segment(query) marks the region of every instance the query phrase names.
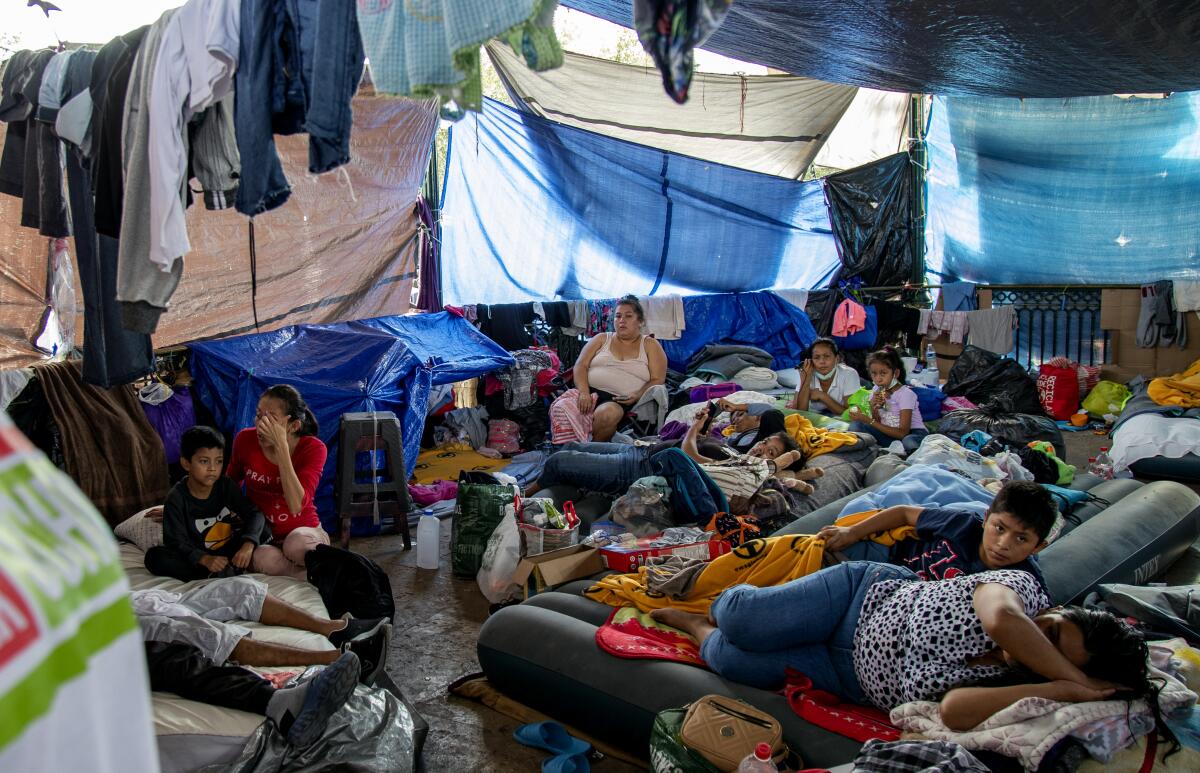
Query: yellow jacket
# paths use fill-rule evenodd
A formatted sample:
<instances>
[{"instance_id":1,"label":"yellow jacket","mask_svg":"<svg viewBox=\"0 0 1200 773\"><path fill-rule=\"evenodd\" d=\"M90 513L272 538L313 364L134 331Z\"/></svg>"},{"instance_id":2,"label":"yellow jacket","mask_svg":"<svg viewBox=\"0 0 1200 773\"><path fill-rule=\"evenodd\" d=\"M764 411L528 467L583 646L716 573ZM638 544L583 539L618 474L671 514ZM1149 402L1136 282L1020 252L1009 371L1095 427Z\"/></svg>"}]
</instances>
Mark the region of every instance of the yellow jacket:
<instances>
[{"instance_id":1,"label":"yellow jacket","mask_svg":"<svg viewBox=\"0 0 1200 773\"><path fill-rule=\"evenodd\" d=\"M646 578L648 572L663 571L660 567L642 566L636 573L613 575L603 578L584 592L587 597L612 606L635 606L644 612L667 607L703 614L723 591L738 584L766 587L780 585L820 570L823 562L824 540L812 535L789 535L751 540L730 552L713 559L699 574L687 599L677 600L649 592ZM915 537L915 528L904 526L870 536L873 541L889 546L902 539ZM835 521L838 526L851 526L879 512L872 510L845 516Z\"/></svg>"},{"instance_id":2,"label":"yellow jacket","mask_svg":"<svg viewBox=\"0 0 1200 773\"><path fill-rule=\"evenodd\" d=\"M785 430L799 443L806 458L812 458L858 442L859 438L854 433L837 431L814 427L809 419L800 414L790 414L785 417Z\"/></svg>"}]
</instances>

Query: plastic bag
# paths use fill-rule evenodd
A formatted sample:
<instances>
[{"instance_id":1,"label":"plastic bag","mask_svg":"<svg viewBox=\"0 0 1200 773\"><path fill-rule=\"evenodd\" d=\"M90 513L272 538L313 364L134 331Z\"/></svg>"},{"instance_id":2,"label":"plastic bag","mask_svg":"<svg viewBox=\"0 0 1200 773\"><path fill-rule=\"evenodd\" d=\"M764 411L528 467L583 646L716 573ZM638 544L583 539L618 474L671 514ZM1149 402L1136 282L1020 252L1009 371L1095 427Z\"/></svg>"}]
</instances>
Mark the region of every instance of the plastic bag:
<instances>
[{"instance_id":1,"label":"plastic bag","mask_svg":"<svg viewBox=\"0 0 1200 773\"><path fill-rule=\"evenodd\" d=\"M868 416L871 414L870 401L871 390L865 387L861 387L856 391L850 395L846 402L847 410L843 412L841 419L844 421L849 421L850 411L850 407L858 407L861 412Z\"/></svg>"},{"instance_id":2,"label":"plastic bag","mask_svg":"<svg viewBox=\"0 0 1200 773\"><path fill-rule=\"evenodd\" d=\"M1082 407L1094 418L1101 418L1106 414L1119 415L1123 410L1128 400L1132 397L1132 393L1123 385L1108 380L1099 382L1083 400Z\"/></svg>"},{"instance_id":3,"label":"plastic bag","mask_svg":"<svg viewBox=\"0 0 1200 773\"><path fill-rule=\"evenodd\" d=\"M1057 367L1044 363L1040 368L1036 383L1042 406L1045 412L1053 418L1062 421L1068 420L1078 409L1080 397L1079 380L1075 369L1070 367Z\"/></svg>"},{"instance_id":4,"label":"plastic bag","mask_svg":"<svg viewBox=\"0 0 1200 773\"><path fill-rule=\"evenodd\" d=\"M635 483L628 489L627 493L615 500L610 510L609 516L613 521L638 537L655 534L675 525L667 498L662 492L654 488Z\"/></svg>"},{"instance_id":5,"label":"plastic bag","mask_svg":"<svg viewBox=\"0 0 1200 773\"><path fill-rule=\"evenodd\" d=\"M1015 361L973 346L967 345L950 371L943 391L948 395L964 396L981 406L990 400L1002 398L1007 400L1011 411L1038 416L1044 413L1035 381L1024 368Z\"/></svg>"},{"instance_id":6,"label":"plastic bag","mask_svg":"<svg viewBox=\"0 0 1200 773\"><path fill-rule=\"evenodd\" d=\"M1020 456L1013 452L1009 451L1005 451L996 454L993 458L997 465L1008 474L1009 479L1017 481L1030 481L1034 480L1034 475L1022 465Z\"/></svg>"},{"instance_id":7,"label":"plastic bag","mask_svg":"<svg viewBox=\"0 0 1200 773\"><path fill-rule=\"evenodd\" d=\"M1061 432L1053 420L1039 413L1032 415L1019 412L1003 397L996 397L971 410L959 410L943 415L937 431L956 440L973 430L982 430L1001 442L1013 448L1022 447L1035 440L1047 440L1059 448L1064 447Z\"/></svg>"},{"instance_id":8,"label":"plastic bag","mask_svg":"<svg viewBox=\"0 0 1200 773\"><path fill-rule=\"evenodd\" d=\"M520 453L520 427L514 421L507 419L494 419L488 422L488 435L487 446L496 450L505 455L514 455Z\"/></svg>"},{"instance_id":9,"label":"plastic bag","mask_svg":"<svg viewBox=\"0 0 1200 773\"><path fill-rule=\"evenodd\" d=\"M481 560L480 568L476 576L477 583L486 598L492 603L498 603L520 596L521 585L513 582L513 575L520 561L520 534L517 526L514 505L508 505L505 509L505 514L489 538Z\"/></svg>"},{"instance_id":10,"label":"plastic bag","mask_svg":"<svg viewBox=\"0 0 1200 773\"><path fill-rule=\"evenodd\" d=\"M657 713L653 724L650 745L650 769L656 773L718 773L718 769L697 752L686 746L680 738L680 730L688 708L670 709Z\"/></svg>"},{"instance_id":11,"label":"plastic bag","mask_svg":"<svg viewBox=\"0 0 1200 773\"><path fill-rule=\"evenodd\" d=\"M490 537L504 515L506 506L513 505L514 491L508 486L469 483L460 478L459 489L452 525L451 546L451 560L453 573L460 578L468 579L476 576Z\"/></svg>"},{"instance_id":12,"label":"plastic bag","mask_svg":"<svg viewBox=\"0 0 1200 773\"><path fill-rule=\"evenodd\" d=\"M933 434L926 437L919 448L906 459L910 464L939 465L955 472L959 472L974 480L979 480L987 478L1002 479L1007 477L1007 473L992 459L966 449L944 435Z\"/></svg>"}]
</instances>

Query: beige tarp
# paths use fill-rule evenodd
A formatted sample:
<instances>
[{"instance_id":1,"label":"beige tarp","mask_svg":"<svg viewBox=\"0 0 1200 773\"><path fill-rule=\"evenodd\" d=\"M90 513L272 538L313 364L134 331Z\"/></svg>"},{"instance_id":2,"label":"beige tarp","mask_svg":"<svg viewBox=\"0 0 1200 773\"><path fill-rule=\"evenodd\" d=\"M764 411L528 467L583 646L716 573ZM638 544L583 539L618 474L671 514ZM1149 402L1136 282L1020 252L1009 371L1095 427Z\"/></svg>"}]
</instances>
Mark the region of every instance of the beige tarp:
<instances>
[{"instance_id":1,"label":"beige tarp","mask_svg":"<svg viewBox=\"0 0 1200 773\"><path fill-rule=\"evenodd\" d=\"M284 169L294 193L284 206L255 219L258 317L263 331L300 323L317 323L406 313L416 269L417 221L413 207L424 176L437 122L435 103L380 97L356 97L350 164L319 177L307 173L307 135L276 137ZM153 338L156 347L253 331L248 219L232 210L207 211L198 203L187 212L192 251L185 258L183 279ZM45 307L47 239L19 225L20 200L0 194L0 368L19 367L41 358L30 344ZM86 321L81 342L86 344Z\"/></svg>"}]
</instances>

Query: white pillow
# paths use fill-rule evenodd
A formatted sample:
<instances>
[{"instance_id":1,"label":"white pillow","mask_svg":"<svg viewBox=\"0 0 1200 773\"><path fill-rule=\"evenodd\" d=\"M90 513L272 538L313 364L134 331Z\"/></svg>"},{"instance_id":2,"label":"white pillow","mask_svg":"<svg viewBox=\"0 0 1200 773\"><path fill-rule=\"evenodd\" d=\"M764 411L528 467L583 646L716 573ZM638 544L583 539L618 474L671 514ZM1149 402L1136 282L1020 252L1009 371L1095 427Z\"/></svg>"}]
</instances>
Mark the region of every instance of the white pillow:
<instances>
[{"instance_id":1,"label":"white pillow","mask_svg":"<svg viewBox=\"0 0 1200 773\"><path fill-rule=\"evenodd\" d=\"M161 520L156 520L146 517L147 513L153 508L148 508L125 520L114 529L115 534L122 539L132 542L145 553L151 547L163 544L163 526Z\"/></svg>"},{"instance_id":2,"label":"white pillow","mask_svg":"<svg viewBox=\"0 0 1200 773\"><path fill-rule=\"evenodd\" d=\"M739 371L732 379L742 390L753 391L768 391L778 388L778 382L775 372L766 368L751 366Z\"/></svg>"},{"instance_id":3,"label":"white pillow","mask_svg":"<svg viewBox=\"0 0 1200 773\"><path fill-rule=\"evenodd\" d=\"M794 368L787 368L775 371L780 388L781 387L789 389L798 389L800 378L800 373L798 369Z\"/></svg>"}]
</instances>

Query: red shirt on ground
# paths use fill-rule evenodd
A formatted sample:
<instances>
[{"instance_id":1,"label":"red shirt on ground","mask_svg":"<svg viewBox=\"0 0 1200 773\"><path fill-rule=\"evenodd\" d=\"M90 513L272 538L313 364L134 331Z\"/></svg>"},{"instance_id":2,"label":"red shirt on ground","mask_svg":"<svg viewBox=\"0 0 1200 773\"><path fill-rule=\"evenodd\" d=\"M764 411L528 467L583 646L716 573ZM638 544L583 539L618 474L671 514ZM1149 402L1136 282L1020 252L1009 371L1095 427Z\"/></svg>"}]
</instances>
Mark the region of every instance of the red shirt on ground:
<instances>
[{"instance_id":1,"label":"red shirt on ground","mask_svg":"<svg viewBox=\"0 0 1200 773\"><path fill-rule=\"evenodd\" d=\"M293 466L304 492L303 503L299 514L290 514L282 486L279 467L268 459L263 452L253 427L238 432L234 439L227 475L239 484L244 482L247 496L263 513L270 524L274 539L278 542L294 529L301 527L319 527L320 523L313 498L327 458L327 448L321 440L312 436L300 437L291 458Z\"/></svg>"}]
</instances>

